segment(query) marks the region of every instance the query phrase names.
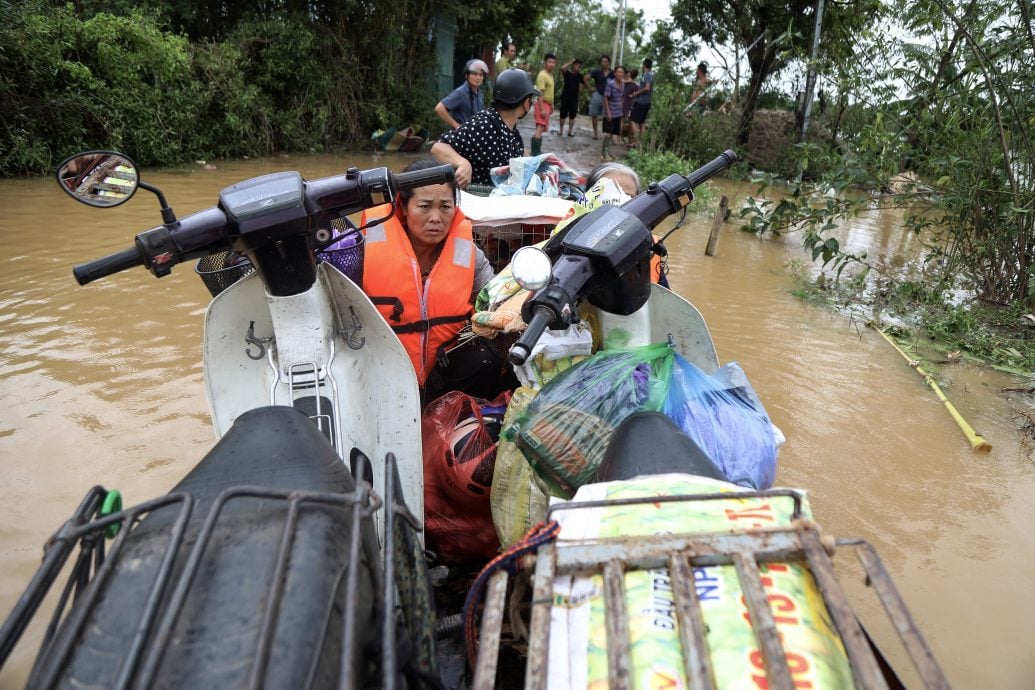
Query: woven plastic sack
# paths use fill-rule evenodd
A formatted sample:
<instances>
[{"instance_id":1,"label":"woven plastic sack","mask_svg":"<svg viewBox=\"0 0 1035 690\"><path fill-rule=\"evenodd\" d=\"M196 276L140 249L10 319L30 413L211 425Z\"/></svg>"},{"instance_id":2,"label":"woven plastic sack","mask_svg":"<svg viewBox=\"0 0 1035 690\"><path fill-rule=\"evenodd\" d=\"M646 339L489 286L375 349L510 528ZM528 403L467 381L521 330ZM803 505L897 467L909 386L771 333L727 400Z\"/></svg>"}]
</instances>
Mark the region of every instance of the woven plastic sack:
<instances>
[{"instance_id":1,"label":"woven plastic sack","mask_svg":"<svg viewBox=\"0 0 1035 690\"><path fill-rule=\"evenodd\" d=\"M735 363L728 364L713 375L707 375L677 353L663 411L708 454L730 482L755 489L768 489L775 480L777 460L777 441L769 417L740 367Z\"/></svg>"},{"instance_id":2,"label":"woven plastic sack","mask_svg":"<svg viewBox=\"0 0 1035 690\"><path fill-rule=\"evenodd\" d=\"M544 387L521 416L505 428L504 437L515 442L554 496L569 497L595 474L616 427L629 415L639 411L659 411L664 403L674 351L664 343L635 348L601 351L560 374Z\"/></svg>"},{"instance_id":3,"label":"woven plastic sack","mask_svg":"<svg viewBox=\"0 0 1035 690\"><path fill-rule=\"evenodd\" d=\"M500 428L510 393L506 392L491 402L469 396L459 391L452 391L430 403L422 415L422 431L424 470L425 517L427 546L438 555L441 562L449 564L483 562L496 555L499 545L493 523L489 500Z\"/></svg>"},{"instance_id":4,"label":"woven plastic sack","mask_svg":"<svg viewBox=\"0 0 1035 690\"><path fill-rule=\"evenodd\" d=\"M522 452L514 442L501 436L498 447L490 497L492 518L500 544L505 548L519 540L530 527L543 519L547 510L549 499L545 491L537 485L532 469ZM513 393L503 423L505 428L522 414L535 395L535 391L527 387L519 387Z\"/></svg>"}]
</instances>

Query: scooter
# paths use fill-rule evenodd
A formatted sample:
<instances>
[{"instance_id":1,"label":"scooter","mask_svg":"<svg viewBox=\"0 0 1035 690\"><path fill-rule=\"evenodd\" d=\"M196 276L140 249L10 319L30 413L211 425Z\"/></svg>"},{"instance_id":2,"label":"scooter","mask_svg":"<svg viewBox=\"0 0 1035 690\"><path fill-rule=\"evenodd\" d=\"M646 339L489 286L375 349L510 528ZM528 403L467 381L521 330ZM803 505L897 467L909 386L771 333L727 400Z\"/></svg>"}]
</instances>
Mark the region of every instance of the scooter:
<instances>
[{"instance_id":1,"label":"scooter","mask_svg":"<svg viewBox=\"0 0 1035 690\"><path fill-rule=\"evenodd\" d=\"M441 684L442 639L452 632L436 626L419 530L423 508L419 402L415 375L398 341L357 285L316 253L337 240L345 215L395 200L398 190L452 179L446 167L394 175L383 168L310 181L290 172L245 181L221 191L219 205L177 221L161 196L164 224L137 236L134 248L74 268L80 285L142 264L160 278L176 264L230 250L246 256L257 270L215 297L206 315L205 378L219 443L169 495L126 509L103 487L95 487L48 545L42 567L0 631L0 662L4 661L72 553L79 550L34 667L29 687L169 687L435 687ZM707 663L706 631L687 578L691 568L737 563L761 650L761 678L775 688L795 685L755 563L803 559L816 571L860 687L887 687L886 676L829 573L829 543L820 540L794 492L737 494L737 500L782 496L794 506L791 524L777 533L679 535L671 541L643 540L649 549L600 541L572 559L546 528L503 557L535 571L528 663L521 675L529 688L547 686L551 583L559 573L600 567L608 584L608 676L616 688L630 685L629 629L622 607L621 570L672 564L688 679L714 688L714 670ZM605 334L622 330L634 345L666 340L707 374L719 364L705 321L691 304L649 281L649 255L658 250L648 230L693 201L693 188L731 165L736 157L729 151L689 176L672 175L625 204L588 213L547 245L545 253L515 256L513 275L536 293L525 305L526 330L510 350L511 362L522 363L546 328L562 328L592 311ZM662 419L647 414L622 427L597 479L603 483L665 472L708 476L708 461ZM468 598L467 633L473 687L495 687L508 572L497 568L478 578ZM107 152L93 152L86 171L72 158L59 168L59 181L72 195L100 206L123 203L137 186L145 188L129 158ZM892 586L887 597L930 688L944 680ZM672 501L729 499L728 487L715 494L675 496ZM645 441L657 446L650 467L639 461ZM878 563L867 571L881 586L890 581Z\"/></svg>"},{"instance_id":2,"label":"scooter","mask_svg":"<svg viewBox=\"0 0 1035 690\"><path fill-rule=\"evenodd\" d=\"M82 546L33 670L29 687L52 687L86 682L96 687L209 686L295 687L362 682L369 670L362 650L383 610L392 611L399 592L413 629L406 639L430 635L418 516L424 513L418 384L402 345L361 289L362 237L346 216L396 199L399 191L453 180L452 165L394 175L385 167L306 181L296 172L275 173L223 188L216 206L177 220L161 191L142 181L133 160L116 152L92 151L69 158L57 168L59 186L77 200L100 208L122 205L140 188L157 193L164 223L138 235L132 248L73 268L80 285L141 265L162 278L177 264L218 256L232 273L243 257L255 269L215 296L205 315L204 380L219 443L169 495L122 511L119 495L96 486L48 547L42 568L0 631L0 662L9 652L77 544ZM380 674L395 677L395 618L389 615ZM392 576L396 553L413 561L411 586L397 586ZM352 236L343 258L320 252ZM105 555L104 535L114 539ZM418 665L431 668L427 652Z\"/></svg>"}]
</instances>

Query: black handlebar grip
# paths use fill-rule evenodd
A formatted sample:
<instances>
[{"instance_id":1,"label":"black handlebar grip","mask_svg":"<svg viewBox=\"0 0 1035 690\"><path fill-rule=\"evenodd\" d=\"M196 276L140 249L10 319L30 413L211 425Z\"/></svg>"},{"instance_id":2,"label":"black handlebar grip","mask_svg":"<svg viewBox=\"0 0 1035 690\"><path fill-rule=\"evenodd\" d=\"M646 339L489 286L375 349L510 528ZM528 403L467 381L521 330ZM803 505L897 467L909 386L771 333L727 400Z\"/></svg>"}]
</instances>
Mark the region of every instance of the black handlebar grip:
<instances>
[{"instance_id":1,"label":"black handlebar grip","mask_svg":"<svg viewBox=\"0 0 1035 690\"><path fill-rule=\"evenodd\" d=\"M710 162L691 173L687 178L692 187L696 187L722 171L728 168L737 161L737 156L734 151L728 149Z\"/></svg>"},{"instance_id":2,"label":"black handlebar grip","mask_svg":"<svg viewBox=\"0 0 1035 690\"><path fill-rule=\"evenodd\" d=\"M429 185L451 183L455 178L455 168L450 164L445 164L435 167L393 174L394 180L397 191L406 190Z\"/></svg>"},{"instance_id":3,"label":"black handlebar grip","mask_svg":"<svg viewBox=\"0 0 1035 690\"><path fill-rule=\"evenodd\" d=\"M84 285L97 279L131 268L144 265L144 261L138 248L134 247L93 261L78 265L73 268L73 274L79 285Z\"/></svg>"},{"instance_id":4,"label":"black handlebar grip","mask_svg":"<svg viewBox=\"0 0 1035 690\"><path fill-rule=\"evenodd\" d=\"M527 327L520 337L511 347L508 354L508 358L511 364L520 366L526 362L533 348L546 329L554 321L554 315L551 309L541 305L536 307L536 311Z\"/></svg>"}]
</instances>

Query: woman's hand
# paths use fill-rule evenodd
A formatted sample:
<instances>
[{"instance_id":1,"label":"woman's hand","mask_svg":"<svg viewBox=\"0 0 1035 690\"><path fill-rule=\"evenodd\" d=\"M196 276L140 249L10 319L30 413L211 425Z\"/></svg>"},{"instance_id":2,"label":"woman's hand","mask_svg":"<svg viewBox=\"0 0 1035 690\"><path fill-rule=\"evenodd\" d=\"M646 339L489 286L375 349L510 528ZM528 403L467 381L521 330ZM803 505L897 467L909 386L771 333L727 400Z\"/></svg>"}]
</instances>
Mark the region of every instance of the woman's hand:
<instances>
[{"instance_id":1,"label":"woman's hand","mask_svg":"<svg viewBox=\"0 0 1035 690\"><path fill-rule=\"evenodd\" d=\"M461 160L456 166L455 177L457 184L460 188L465 188L471 183L472 177L472 167L469 161L462 157Z\"/></svg>"},{"instance_id":2,"label":"woman's hand","mask_svg":"<svg viewBox=\"0 0 1035 690\"><path fill-rule=\"evenodd\" d=\"M472 177L472 167L469 161L458 153L449 145L440 141L434 144L431 150L432 155L441 162L453 165L455 169L455 179L459 187L463 188L470 184Z\"/></svg>"}]
</instances>

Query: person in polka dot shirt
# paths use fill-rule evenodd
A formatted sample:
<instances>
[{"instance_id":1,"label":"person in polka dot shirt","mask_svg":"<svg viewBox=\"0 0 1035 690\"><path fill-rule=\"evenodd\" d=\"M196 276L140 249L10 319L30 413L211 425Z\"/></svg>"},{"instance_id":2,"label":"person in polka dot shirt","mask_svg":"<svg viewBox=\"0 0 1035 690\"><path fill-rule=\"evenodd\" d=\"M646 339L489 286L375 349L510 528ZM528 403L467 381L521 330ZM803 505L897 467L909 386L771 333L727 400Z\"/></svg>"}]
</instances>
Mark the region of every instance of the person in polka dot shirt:
<instances>
[{"instance_id":1,"label":"person in polka dot shirt","mask_svg":"<svg viewBox=\"0 0 1035 690\"><path fill-rule=\"evenodd\" d=\"M441 162L456 166L456 181L461 188L473 183L487 185L491 184L490 172L492 168L509 163L510 158L524 155L523 139L517 129L517 121L531 112L533 105L540 94L534 87L528 73L514 67L505 71L498 76L494 85L492 107L481 111L458 128L445 133L431 149L432 155Z\"/></svg>"}]
</instances>

